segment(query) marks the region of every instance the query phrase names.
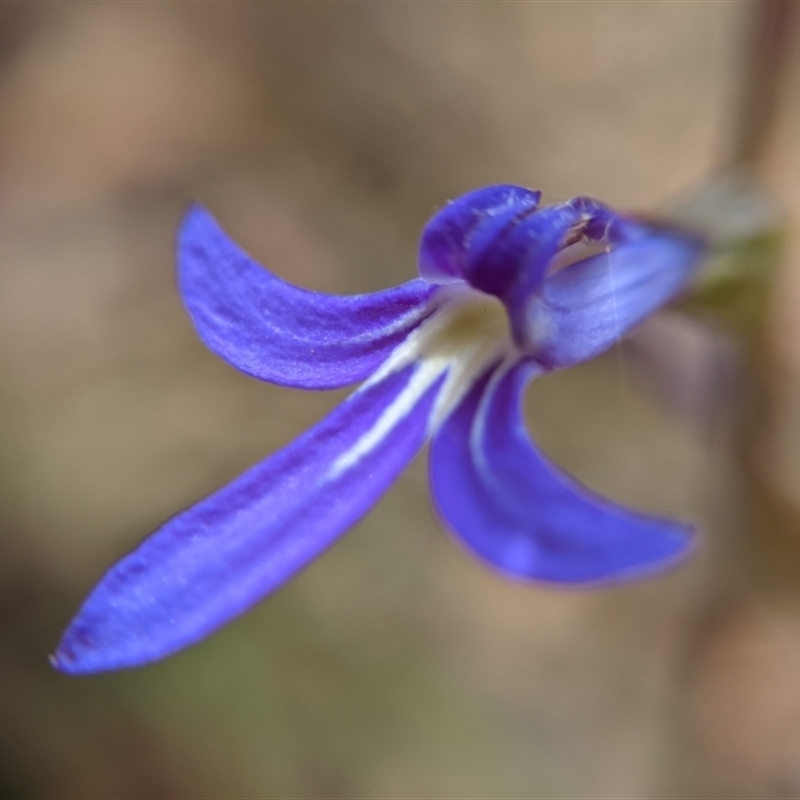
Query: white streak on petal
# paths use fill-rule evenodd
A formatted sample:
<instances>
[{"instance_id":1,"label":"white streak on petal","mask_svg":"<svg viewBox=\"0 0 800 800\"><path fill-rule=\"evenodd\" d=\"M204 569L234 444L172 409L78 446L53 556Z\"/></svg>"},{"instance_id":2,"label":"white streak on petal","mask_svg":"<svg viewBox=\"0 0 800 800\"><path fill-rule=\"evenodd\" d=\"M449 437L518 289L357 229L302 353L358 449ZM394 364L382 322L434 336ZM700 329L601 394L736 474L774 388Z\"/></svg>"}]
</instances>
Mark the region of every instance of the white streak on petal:
<instances>
[{"instance_id":1,"label":"white streak on petal","mask_svg":"<svg viewBox=\"0 0 800 800\"><path fill-rule=\"evenodd\" d=\"M425 322L404 340L359 391L412 364L417 365L407 385L369 430L362 435L349 450L341 454L331 467L328 478L332 479L356 465L367 454L375 448L414 407L436 381L446 375L432 410L429 425L429 434L434 433L488 367L506 358L515 363L519 355L510 339L506 313L499 300L463 286L446 289L440 308Z\"/></svg>"},{"instance_id":2,"label":"white streak on petal","mask_svg":"<svg viewBox=\"0 0 800 800\"><path fill-rule=\"evenodd\" d=\"M447 377L438 395L432 410L427 435L433 435L466 395L474 383L492 363L496 363L508 356L514 364L520 356L506 340L490 340L478 342L452 361L449 368Z\"/></svg>"},{"instance_id":3,"label":"white streak on petal","mask_svg":"<svg viewBox=\"0 0 800 800\"><path fill-rule=\"evenodd\" d=\"M331 480L353 467L382 441L393 429L415 406L446 368L446 364L435 361L427 361L420 364L413 374L407 385L395 399L384 411L369 430L359 438L351 448L340 455L333 464L326 478Z\"/></svg>"},{"instance_id":4,"label":"white streak on petal","mask_svg":"<svg viewBox=\"0 0 800 800\"><path fill-rule=\"evenodd\" d=\"M485 434L487 417L497 386L507 373L517 363L518 358L511 354L496 368L483 393L470 430L469 441L474 465L482 474L485 480L490 483L493 481L493 474L486 460L484 448Z\"/></svg>"}]
</instances>

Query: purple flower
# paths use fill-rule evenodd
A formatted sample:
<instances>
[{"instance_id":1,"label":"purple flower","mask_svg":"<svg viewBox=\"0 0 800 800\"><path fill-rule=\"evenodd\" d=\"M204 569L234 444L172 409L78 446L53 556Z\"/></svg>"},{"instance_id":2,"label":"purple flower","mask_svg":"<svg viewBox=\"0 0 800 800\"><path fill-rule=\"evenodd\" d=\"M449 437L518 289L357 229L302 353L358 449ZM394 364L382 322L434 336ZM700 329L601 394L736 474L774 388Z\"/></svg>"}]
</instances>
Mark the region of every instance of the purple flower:
<instances>
[{"instance_id":1,"label":"purple flower","mask_svg":"<svg viewBox=\"0 0 800 800\"><path fill-rule=\"evenodd\" d=\"M231 242L205 210L195 207L186 215L179 241L180 290L202 341L232 365L261 380L304 389L325 389L363 382L359 389L312 429L220 490L168 521L106 574L65 632L52 663L66 673L88 673L140 665L166 656L205 637L285 583L333 543L370 508L430 438L430 481L435 506L446 525L477 556L510 578L560 584L586 585L640 577L673 564L691 549L689 526L636 513L595 495L553 467L529 439L521 413L521 395L529 379L594 358L685 287L705 249L701 240L686 232L620 216L594 200L581 198L540 210L538 192L504 184L477 190L450 203L427 224L420 245L420 278L376 294L341 297L301 290L268 273Z\"/></svg>"}]
</instances>

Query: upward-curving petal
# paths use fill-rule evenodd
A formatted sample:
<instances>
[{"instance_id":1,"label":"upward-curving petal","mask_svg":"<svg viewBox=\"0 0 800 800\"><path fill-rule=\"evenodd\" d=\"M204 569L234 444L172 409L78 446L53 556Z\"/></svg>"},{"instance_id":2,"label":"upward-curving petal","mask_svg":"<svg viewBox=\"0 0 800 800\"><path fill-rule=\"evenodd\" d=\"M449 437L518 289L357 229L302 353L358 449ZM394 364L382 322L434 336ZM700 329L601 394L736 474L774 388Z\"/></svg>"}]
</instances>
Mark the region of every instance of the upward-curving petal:
<instances>
[{"instance_id":1,"label":"upward-curving petal","mask_svg":"<svg viewBox=\"0 0 800 800\"><path fill-rule=\"evenodd\" d=\"M629 511L588 491L552 466L530 441L521 414L521 393L531 372L530 366L520 365L507 369L500 367L474 388L439 431L431 446L430 463L432 490L436 506L449 527L478 555L509 576L565 584L592 584L642 576L677 562L691 547L690 529L682 524Z\"/></svg>"},{"instance_id":2,"label":"upward-curving petal","mask_svg":"<svg viewBox=\"0 0 800 800\"><path fill-rule=\"evenodd\" d=\"M424 443L432 405L443 375L410 366L356 392L314 428L222 489L167 522L106 574L65 632L52 663L66 673L90 673L144 664L164 657L209 634L283 584L331 544L370 508Z\"/></svg>"},{"instance_id":3,"label":"upward-curving petal","mask_svg":"<svg viewBox=\"0 0 800 800\"><path fill-rule=\"evenodd\" d=\"M513 227L524 219L537 211L541 196L541 192L514 185L503 184L485 187L472 191L449 202L430 219L422 233L419 257L419 270L422 277L434 283L446 283L467 279L475 237L486 239L486 230L490 231L490 237L500 235L509 226Z\"/></svg>"},{"instance_id":4,"label":"upward-curving petal","mask_svg":"<svg viewBox=\"0 0 800 800\"><path fill-rule=\"evenodd\" d=\"M625 221L626 240L608 251L572 264L546 278L540 295L532 298L528 311L538 341L533 352L537 360L548 368L568 367L599 355L635 326L672 299L686 287L706 251L705 244L699 237L679 230L648 227Z\"/></svg>"},{"instance_id":5,"label":"upward-curving petal","mask_svg":"<svg viewBox=\"0 0 800 800\"><path fill-rule=\"evenodd\" d=\"M437 288L418 278L392 289L364 295L335 296L309 291L290 285L258 264L228 238L211 215L198 205L190 209L183 222L178 243L179 281L184 302L202 340L211 350L248 375L283 385L311 389L335 388L355 383L367 378L403 338L435 310L429 300Z\"/></svg>"},{"instance_id":6,"label":"upward-curving petal","mask_svg":"<svg viewBox=\"0 0 800 800\"><path fill-rule=\"evenodd\" d=\"M558 254L568 246L578 241L605 242L616 248L622 230L632 227L614 212L591 198L577 197L563 203L542 209L538 208L539 193L519 187L503 185L478 190L455 200L434 216L424 230L420 245L420 274L431 281L445 283L461 279L479 291L497 297L507 308L513 340L523 352L537 354L540 344L550 344L550 339L540 343L542 332L548 333L557 327L559 320L555 318L549 328L543 327L547 320L539 307L545 307L541 297L542 285ZM552 338L556 339L562 332L556 331Z\"/></svg>"}]
</instances>

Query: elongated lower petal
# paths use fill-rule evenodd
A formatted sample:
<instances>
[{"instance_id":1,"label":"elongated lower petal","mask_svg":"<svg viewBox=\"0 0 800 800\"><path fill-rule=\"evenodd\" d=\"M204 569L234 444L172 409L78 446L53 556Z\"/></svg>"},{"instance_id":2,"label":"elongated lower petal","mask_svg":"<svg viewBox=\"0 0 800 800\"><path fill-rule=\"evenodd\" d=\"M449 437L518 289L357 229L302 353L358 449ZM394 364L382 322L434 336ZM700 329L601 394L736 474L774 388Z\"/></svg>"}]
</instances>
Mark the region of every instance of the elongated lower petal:
<instances>
[{"instance_id":1,"label":"elongated lower petal","mask_svg":"<svg viewBox=\"0 0 800 800\"><path fill-rule=\"evenodd\" d=\"M87 673L140 665L161 658L204 637L276 589L329 546L371 507L423 444L441 373L429 377L421 370L410 366L352 395L314 428L216 493L168 521L104 576L67 630L53 659L55 666L68 673Z\"/></svg>"},{"instance_id":2,"label":"elongated lower petal","mask_svg":"<svg viewBox=\"0 0 800 800\"><path fill-rule=\"evenodd\" d=\"M625 509L588 491L552 466L530 441L521 414L521 394L531 369L523 365L487 377L471 391L433 440L430 459L431 481L435 504L449 527L478 555L509 576L568 584L595 583L641 576L675 563L691 547L690 529L679 523L649 517Z\"/></svg>"},{"instance_id":3,"label":"elongated lower petal","mask_svg":"<svg viewBox=\"0 0 800 800\"><path fill-rule=\"evenodd\" d=\"M436 287L419 278L388 290L366 295L336 296L304 290L287 283L260 266L228 238L210 214L198 206L188 211L181 229L178 246L179 280L184 302L202 340L213 351L246 374L286 386L315 389L333 388L359 382L369 376L399 342L434 310L427 302Z\"/></svg>"},{"instance_id":4,"label":"elongated lower petal","mask_svg":"<svg viewBox=\"0 0 800 800\"><path fill-rule=\"evenodd\" d=\"M533 351L537 360L549 367L558 368L568 367L599 355L652 313L671 300L685 288L704 255L705 245L699 238L676 230L648 228L627 223L628 240L608 252L575 263L551 275L544 283L541 296L533 298L528 311L539 339Z\"/></svg>"}]
</instances>

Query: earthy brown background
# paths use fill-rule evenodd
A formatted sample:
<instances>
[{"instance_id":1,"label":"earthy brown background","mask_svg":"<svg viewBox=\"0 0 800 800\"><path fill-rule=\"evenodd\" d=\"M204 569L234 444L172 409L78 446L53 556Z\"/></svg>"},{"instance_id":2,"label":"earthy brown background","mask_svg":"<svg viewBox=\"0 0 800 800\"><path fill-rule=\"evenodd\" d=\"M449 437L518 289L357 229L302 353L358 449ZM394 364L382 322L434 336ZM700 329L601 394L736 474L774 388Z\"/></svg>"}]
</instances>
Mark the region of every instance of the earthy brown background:
<instances>
[{"instance_id":1,"label":"earthy brown background","mask_svg":"<svg viewBox=\"0 0 800 800\"><path fill-rule=\"evenodd\" d=\"M479 185L502 181L541 187L548 202L587 193L623 208L664 209L702 184L729 154L754 5L746 2L4 2L0 13L0 797L727 797L800 795L800 616L792 591L768 602L738 592L740 516L724 398L707 381L716 346L706 332L686 328L677 351L677 378L689 399L678 416L640 389L636 364L620 352L532 387L530 425L547 451L594 488L646 509L698 520L706 531L704 548L689 565L652 581L600 592L567 593L506 583L476 563L440 530L429 507L424 457L419 459L366 520L292 584L200 647L141 671L77 680L51 672L46 659L69 617L102 571L158 523L290 439L325 413L344 393L302 393L261 384L234 371L201 347L183 311L174 285L173 240L182 210L192 197L209 206L237 240L278 274L307 287L336 292L377 290L414 276L417 232L443 200ZM770 324L782 405L764 454L764 469L785 496L799 498L800 272L791 247ZM800 210L800 60L790 62L763 178L787 211L790 235Z\"/></svg>"}]
</instances>

